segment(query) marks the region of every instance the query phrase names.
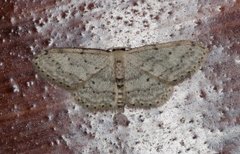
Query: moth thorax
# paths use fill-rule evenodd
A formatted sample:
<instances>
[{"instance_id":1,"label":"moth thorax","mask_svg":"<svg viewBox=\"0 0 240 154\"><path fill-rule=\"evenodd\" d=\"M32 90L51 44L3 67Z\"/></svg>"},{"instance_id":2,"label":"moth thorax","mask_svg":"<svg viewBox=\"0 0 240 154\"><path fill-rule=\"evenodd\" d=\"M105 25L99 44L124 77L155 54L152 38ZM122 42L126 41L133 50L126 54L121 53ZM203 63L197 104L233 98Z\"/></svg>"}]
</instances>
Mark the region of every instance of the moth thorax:
<instances>
[{"instance_id":1,"label":"moth thorax","mask_svg":"<svg viewBox=\"0 0 240 154\"><path fill-rule=\"evenodd\" d=\"M116 60L115 63L115 75L117 79L123 79L124 77L124 67L123 60Z\"/></svg>"}]
</instances>

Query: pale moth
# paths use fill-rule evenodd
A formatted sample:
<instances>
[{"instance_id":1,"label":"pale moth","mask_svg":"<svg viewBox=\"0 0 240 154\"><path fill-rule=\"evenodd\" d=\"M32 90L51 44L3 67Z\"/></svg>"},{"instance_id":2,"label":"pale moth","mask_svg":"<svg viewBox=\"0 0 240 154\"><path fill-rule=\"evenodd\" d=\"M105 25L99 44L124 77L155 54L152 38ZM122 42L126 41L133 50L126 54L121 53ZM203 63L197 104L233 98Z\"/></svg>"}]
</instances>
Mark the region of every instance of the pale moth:
<instances>
[{"instance_id":1,"label":"pale moth","mask_svg":"<svg viewBox=\"0 0 240 154\"><path fill-rule=\"evenodd\" d=\"M58 85L71 93L77 104L94 111L116 110L123 109L125 105L129 107L142 108L146 108L159 106L165 103L169 98L173 91L173 86L181 82L192 75L200 67L204 60L205 56L209 50L198 43L186 40L166 43L153 44L127 50L121 49L105 50L86 48L55 48L43 51L34 58L33 63L36 69L42 77L47 79L49 81Z\"/></svg>"}]
</instances>

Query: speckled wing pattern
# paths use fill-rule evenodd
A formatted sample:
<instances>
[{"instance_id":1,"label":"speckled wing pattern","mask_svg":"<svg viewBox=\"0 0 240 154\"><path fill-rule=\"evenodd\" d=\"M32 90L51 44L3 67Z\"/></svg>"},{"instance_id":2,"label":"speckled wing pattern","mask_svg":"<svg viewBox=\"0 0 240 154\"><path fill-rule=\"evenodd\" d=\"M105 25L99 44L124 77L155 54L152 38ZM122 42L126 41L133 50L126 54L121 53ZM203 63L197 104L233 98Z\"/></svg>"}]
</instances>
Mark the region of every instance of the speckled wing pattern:
<instances>
[{"instance_id":1,"label":"speckled wing pattern","mask_svg":"<svg viewBox=\"0 0 240 154\"><path fill-rule=\"evenodd\" d=\"M110 110L123 109L124 106L146 108L159 106L165 103L172 94L173 86L181 82L192 75L201 65L208 50L195 42L189 41L178 41L174 42L150 45L132 49L128 51L117 49L110 51L95 49L73 48L57 48L43 51L34 58L33 62L36 69L40 74L40 75L70 92L74 97L77 103L84 107L94 111L103 110Z\"/></svg>"},{"instance_id":2,"label":"speckled wing pattern","mask_svg":"<svg viewBox=\"0 0 240 154\"><path fill-rule=\"evenodd\" d=\"M78 104L82 105L82 106L93 110L101 107L103 109L116 108L116 105L114 105L115 99L115 80L112 67L113 66L111 58L109 54L104 51L95 49L86 49L56 48L54 49L46 50L35 57L34 62L35 67L38 71L41 76L71 92Z\"/></svg>"},{"instance_id":3,"label":"speckled wing pattern","mask_svg":"<svg viewBox=\"0 0 240 154\"><path fill-rule=\"evenodd\" d=\"M157 77L163 81L167 82L174 85L182 81L187 77L192 76L190 75L196 71L201 65L205 56L207 53L207 49L198 44L194 42L188 41L179 41L175 42L151 45L143 47L137 48L131 50L127 57L127 61L131 62L136 67Z\"/></svg>"}]
</instances>

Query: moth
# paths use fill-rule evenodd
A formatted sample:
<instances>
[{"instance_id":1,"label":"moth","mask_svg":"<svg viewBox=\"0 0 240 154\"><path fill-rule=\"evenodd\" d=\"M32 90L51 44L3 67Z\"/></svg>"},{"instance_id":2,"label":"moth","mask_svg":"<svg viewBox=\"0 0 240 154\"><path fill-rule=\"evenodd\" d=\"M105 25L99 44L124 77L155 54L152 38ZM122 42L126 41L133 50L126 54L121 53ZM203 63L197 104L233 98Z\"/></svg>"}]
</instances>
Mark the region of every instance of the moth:
<instances>
[{"instance_id":1,"label":"moth","mask_svg":"<svg viewBox=\"0 0 240 154\"><path fill-rule=\"evenodd\" d=\"M161 43L134 48L128 50L120 49L106 50L86 48L55 48L43 51L36 56L33 60L35 68L43 78L63 88L71 93L77 103L83 107L94 111L98 110L102 111L109 110L116 110L123 109L125 106L139 108L147 108L160 106L167 102L173 91L173 87L193 75L199 68L202 64L209 50L200 44L192 41L183 40L173 42Z\"/></svg>"}]
</instances>

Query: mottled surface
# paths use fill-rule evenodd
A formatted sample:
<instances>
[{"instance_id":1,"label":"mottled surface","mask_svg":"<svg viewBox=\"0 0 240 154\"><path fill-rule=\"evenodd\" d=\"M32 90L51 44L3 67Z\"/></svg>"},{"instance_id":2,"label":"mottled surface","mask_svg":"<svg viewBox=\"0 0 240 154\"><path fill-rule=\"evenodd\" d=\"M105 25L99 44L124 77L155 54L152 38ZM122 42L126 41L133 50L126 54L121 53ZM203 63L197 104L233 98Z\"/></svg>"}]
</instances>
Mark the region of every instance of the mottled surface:
<instances>
[{"instance_id":1,"label":"mottled surface","mask_svg":"<svg viewBox=\"0 0 240 154\"><path fill-rule=\"evenodd\" d=\"M240 81L240 43L240 4L239 0L220 1L216 0L202 1L183 0L157 1L148 0L112 1L87 1L67 0L63 2L52 0L39 1L1 0L0 5L0 110L0 153L120 153L132 153L137 154L152 153L192 153L210 153L237 154L240 150ZM44 49L55 47L81 47L106 49L116 47L135 47L158 42L168 42L182 39L199 41L209 48L211 52L201 70L196 73L192 78L174 87L174 94L164 106L150 110L128 109L121 115L109 112L95 114L87 112L74 103L73 99L68 92L58 87L51 85L38 76L34 70L31 61L35 54Z\"/></svg>"}]
</instances>

